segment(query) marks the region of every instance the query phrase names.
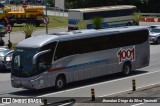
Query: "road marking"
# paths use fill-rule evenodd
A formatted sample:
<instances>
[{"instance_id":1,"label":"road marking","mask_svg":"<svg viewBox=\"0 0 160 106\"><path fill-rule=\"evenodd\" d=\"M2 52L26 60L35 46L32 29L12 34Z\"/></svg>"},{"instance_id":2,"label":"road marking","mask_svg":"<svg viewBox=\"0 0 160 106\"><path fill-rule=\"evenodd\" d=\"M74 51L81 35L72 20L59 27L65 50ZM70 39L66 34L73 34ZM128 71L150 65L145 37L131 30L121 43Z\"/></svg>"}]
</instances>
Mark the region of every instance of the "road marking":
<instances>
[{"instance_id":1,"label":"road marking","mask_svg":"<svg viewBox=\"0 0 160 106\"><path fill-rule=\"evenodd\" d=\"M155 72L151 72L139 75L131 76L130 76L123 78L118 79L109 81L96 84L91 85L87 85L82 87L75 88L67 90L57 92L53 93L45 94L46 95L36 96L39 97L43 97L55 94L59 94L65 92L77 90L79 89L92 87L97 85L101 85L107 83L105 84L109 83L123 80L130 78L132 78L146 75L160 72L160 71L153 71ZM151 85L153 85L152 83ZM142 88L142 87L141 86L141 88Z\"/></svg>"},{"instance_id":2,"label":"road marking","mask_svg":"<svg viewBox=\"0 0 160 106\"><path fill-rule=\"evenodd\" d=\"M59 105L57 106L65 106L71 104L72 104L72 102L68 102L70 103L67 103Z\"/></svg>"},{"instance_id":3,"label":"road marking","mask_svg":"<svg viewBox=\"0 0 160 106\"><path fill-rule=\"evenodd\" d=\"M103 97L112 95L122 93L133 90L131 89L127 89L129 90L120 91L122 92L117 92L106 95L99 96L99 97ZM155 83L148 85L140 87L137 87L137 89L138 89L151 86L155 85L160 84L160 81L159 83Z\"/></svg>"},{"instance_id":4,"label":"road marking","mask_svg":"<svg viewBox=\"0 0 160 106\"><path fill-rule=\"evenodd\" d=\"M132 105L130 106L138 106L143 104L145 103L141 103Z\"/></svg>"}]
</instances>

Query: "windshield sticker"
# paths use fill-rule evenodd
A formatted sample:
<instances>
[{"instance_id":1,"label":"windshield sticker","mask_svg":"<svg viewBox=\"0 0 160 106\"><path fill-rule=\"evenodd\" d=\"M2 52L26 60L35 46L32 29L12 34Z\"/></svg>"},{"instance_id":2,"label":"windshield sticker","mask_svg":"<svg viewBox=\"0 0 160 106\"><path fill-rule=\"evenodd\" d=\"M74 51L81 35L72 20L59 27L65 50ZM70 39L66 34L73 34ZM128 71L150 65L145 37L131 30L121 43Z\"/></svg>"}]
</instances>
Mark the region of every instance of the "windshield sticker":
<instances>
[{"instance_id":1,"label":"windshield sticker","mask_svg":"<svg viewBox=\"0 0 160 106\"><path fill-rule=\"evenodd\" d=\"M132 59L133 62L135 59L135 45L132 49L128 48L130 49L122 49L122 48L118 51L117 56L119 59L119 64L121 64L123 60L130 59Z\"/></svg>"}]
</instances>

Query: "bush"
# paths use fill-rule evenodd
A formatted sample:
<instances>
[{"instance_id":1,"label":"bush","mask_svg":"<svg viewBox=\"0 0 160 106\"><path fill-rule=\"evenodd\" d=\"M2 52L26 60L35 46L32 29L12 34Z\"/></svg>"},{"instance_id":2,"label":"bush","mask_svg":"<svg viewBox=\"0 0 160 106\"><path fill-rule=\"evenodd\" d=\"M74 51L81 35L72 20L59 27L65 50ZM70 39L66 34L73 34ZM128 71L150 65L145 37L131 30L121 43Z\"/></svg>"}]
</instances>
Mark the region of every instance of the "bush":
<instances>
[{"instance_id":1,"label":"bush","mask_svg":"<svg viewBox=\"0 0 160 106\"><path fill-rule=\"evenodd\" d=\"M91 24L92 23L94 28L97 29L101 29L102 28L102 24L104 21L104 19L100 17L95 17L91 20Z\"/></svg>"},{"instance_id":2,"label":"bush","mask_svg":"<svg viewBox=\"0 0 160 106\"><path fill-rule=\"evenodd\" d=\"M36 30L35 26L31 24L26 24L24 27L23 25L22 32L23 33L25 34L25 39L31 37L32 33Z\"/></svg>"},{"instance_id":3,"label":"bush","mask_svg":"<svg viewBox=\"0 0 160 106\"><path fill-rule=\"evenodd\" d=\"M86 24L82 21L78 22L77 25L78 29L86 29Z\"/></svg>"},{"instance_id":4,"label":"bush","mask_svg":"<svg viewBox=\"0 0 160 106\"><path fill-rule=\"evenodd\" d=\"M139 22L141 19L141 13L140 12L137 12L133 13L134 20L137 26L138 24L139 26Z\"/></svg>"}]
</instances>

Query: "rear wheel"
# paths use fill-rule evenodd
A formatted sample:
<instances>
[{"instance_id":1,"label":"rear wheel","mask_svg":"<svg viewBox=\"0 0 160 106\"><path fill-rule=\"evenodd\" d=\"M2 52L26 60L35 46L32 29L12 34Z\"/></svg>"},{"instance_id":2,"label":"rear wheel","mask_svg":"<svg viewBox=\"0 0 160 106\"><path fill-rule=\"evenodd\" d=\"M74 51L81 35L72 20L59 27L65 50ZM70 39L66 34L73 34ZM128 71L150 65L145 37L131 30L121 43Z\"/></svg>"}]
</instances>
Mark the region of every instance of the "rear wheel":
<instances>
[{"instance_id":1,"label":"rear wheel","mask_svg":"<svg viewBox=\"0 0 160 106\"><path fill-rule=\"evenodd\" d=\"M130 64L127 63L123 65L122 74L124 76L129 75L131 70L131 68Z\"/></svg>"},{"instance_id":2,"label":"rear wheel","mask_svg":"<svg viewBox=\"0 0 160 106\"><path fill-rule=\"evenodd\" d=\"M58 89L59 90L64 88L66 84L66 80L64 76L62 75L61 75L57 77L55 84L56 89Z\"/></svg>"}]
</instances>

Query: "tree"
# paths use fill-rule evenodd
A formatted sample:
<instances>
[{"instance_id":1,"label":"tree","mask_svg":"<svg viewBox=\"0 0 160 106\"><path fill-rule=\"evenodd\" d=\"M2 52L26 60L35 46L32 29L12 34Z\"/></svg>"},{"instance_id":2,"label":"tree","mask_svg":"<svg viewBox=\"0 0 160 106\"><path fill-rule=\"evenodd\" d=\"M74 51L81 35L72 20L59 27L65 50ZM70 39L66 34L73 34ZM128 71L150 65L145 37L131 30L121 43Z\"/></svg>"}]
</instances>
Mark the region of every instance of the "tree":
<instances>
[{"instance_id":1,"label":"tree","mask_svg":"<svg viewBox=\"0 0 160 106\"><path fill-rule=\"evenodd\" d=\"M134 20L137 26L138 24L139 26L139 22L141 19L141 13L139 12L134 12L133 14Z\"/></svg>"},{"instance_id":2,"label":"tree","mask_svg":"<svg viewBox=\"0 0 160 106\"><path fill-rule=\"evenodd\" d=\"M92 23L94 28L97 29L101 29L102 28L102 24L104 21L104 19L100 17L95 17L91 20L91 24Z\"/></svg>"},{"instance_id":3,"label":"tree","mask_svg":"<svg viewBox=\"0 0 160 106\"><path fill-rule=\"evenodd\" d=\"M25 39L31 37L32 33L36 30L35 26L32 24L26 24L24 27L23 25L22 32L23 33L25 34Z\"/></svg>"},{"instance_id":4,"label":"tree","mask_svg":"<svg viewBox=\"0 0 160 106\"><path fill-rule=\"evenodd\" d=\"M86 29L86 23L85 25L84 21L81 21L77 23L78 30L79 29Z\"/></svg>"}]
</instances>

